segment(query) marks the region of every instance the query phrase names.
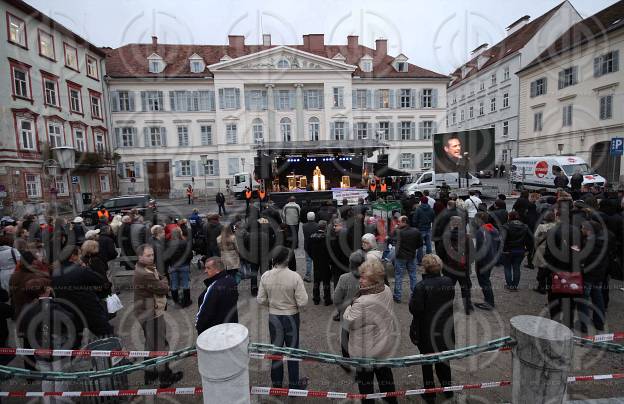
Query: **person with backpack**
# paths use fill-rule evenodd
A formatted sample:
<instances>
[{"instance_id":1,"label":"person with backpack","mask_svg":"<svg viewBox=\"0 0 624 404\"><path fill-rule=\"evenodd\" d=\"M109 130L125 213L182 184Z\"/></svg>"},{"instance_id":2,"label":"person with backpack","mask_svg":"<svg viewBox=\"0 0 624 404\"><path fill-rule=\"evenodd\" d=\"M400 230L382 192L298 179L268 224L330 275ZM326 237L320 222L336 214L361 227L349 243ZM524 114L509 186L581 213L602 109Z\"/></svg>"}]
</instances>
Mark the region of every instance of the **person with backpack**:
<instances>
[{"instance_id":1,"label":"person with backpack","mask_svg":"<svg viewBox=\"0 0 624 404\"><path fill-rule=\"evenodd\" d=\"M489 222L490 216L485 212L478 212L475 218L476 231L475 232L475 244L476 248L475 255L475 268L479 285L481 287L484 297L484 303L474 303L477 308L490 311L495 308L494 295L490 279L491 271L497 264L500 254L500 234L496 228Z\"/></svg>"}]
</instances>

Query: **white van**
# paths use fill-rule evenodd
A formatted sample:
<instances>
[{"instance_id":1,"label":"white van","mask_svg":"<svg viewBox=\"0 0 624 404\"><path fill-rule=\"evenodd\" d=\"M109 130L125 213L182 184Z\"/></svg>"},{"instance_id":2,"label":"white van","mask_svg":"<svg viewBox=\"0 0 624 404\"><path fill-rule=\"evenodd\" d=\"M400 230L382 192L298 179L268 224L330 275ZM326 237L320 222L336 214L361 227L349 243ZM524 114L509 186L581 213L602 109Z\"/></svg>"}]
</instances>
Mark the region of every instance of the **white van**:
<instances>
[{"instance_id":1,"label":"white van","mask_svg":"<svg viewBox=\"0 0 624 404\"><path fill-rule=\"evenodd\" d=\"M253 191L257 191L260 187L261 184L256 181L253 177L251 173L237 173L233 175L233 181L231 181L231 192L234 194L235 198L244 199L244 195L243 194L246 187L249 187Z\"/></svg>"},{"instance_id":2,"label":"white van","mask_svg":"<svg viewBox=\"0 0 624 404\"><path fill-rule=\"evenodd\" d=\"M411 195L418 191L422 192L423 190L435 191L445 183L452 189L473 187L481 184L480 180L472 174L469 174L470 184L467 186L465 177L462 176L461 183L461 188L458 180L459 178L458 173L437 174L433 171L426 171L419 176L414 182L407 184L404 188L406 194Z\"/></svg>"},{"instance_id":3,"label":"white van","mask_svg":"<svg viewBox=\"0 0 624 404\"><path fill-rule=\"evenodd\" d=\"M539 156L537 157L525 157L512 159L512 163L510 171L510 180L518 189L523 186L529 188L555 188L554 181L557 172L561 169L566 175L569 180L578 169L584 178L583 185L589 185L604 186L607 180L594 172L583 159L575 156Z\"/></svg>"}]
</instances>

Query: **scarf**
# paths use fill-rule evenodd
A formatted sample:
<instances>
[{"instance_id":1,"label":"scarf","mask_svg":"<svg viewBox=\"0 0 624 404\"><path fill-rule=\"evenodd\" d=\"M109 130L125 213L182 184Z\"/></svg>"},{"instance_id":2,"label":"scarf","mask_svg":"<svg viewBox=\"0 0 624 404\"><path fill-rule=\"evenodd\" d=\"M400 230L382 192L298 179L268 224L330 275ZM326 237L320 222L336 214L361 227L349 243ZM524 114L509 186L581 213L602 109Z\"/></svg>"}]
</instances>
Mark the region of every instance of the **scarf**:
<instances>
[{"instance_id":1,"label":"scarf","mask_svg":"<svg viewBox=\"0 0 624 404\"><path fill-rule=\"evenodd\" d=\"M385 288L385 284L383 282L364 288L360 288L356 294L354 298L354 300L361 296L368 295L377 294L383 292Z\"/></svg>"}]
</instances>

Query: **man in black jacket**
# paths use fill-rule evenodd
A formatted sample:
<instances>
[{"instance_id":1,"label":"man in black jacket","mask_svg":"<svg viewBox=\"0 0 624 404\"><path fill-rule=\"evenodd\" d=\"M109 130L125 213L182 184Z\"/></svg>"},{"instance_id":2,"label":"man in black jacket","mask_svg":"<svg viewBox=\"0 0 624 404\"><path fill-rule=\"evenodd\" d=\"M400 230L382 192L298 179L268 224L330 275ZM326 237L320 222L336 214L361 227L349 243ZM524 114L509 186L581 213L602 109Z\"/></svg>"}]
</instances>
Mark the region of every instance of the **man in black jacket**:
<instances>
[{"instance_id":1,"label":"man in black jacket","mask_svg":"<svg viewBox=\"0 0 624 404\"><path fill-rule=\"evenodd\" d=\"M313 266L312 255L310 245L310 236L315 233L318 229L318 224L315 220L315 213L311 211L307 213L306 219L307 221L303 224L302 228L304 239L304 248L306 259L306 270L304 278L304 282L311 282L312 278L312 270Z\"/></svg>"},{"instance_id":2,"label":"man in black jacket","mask_svg":"<svg viewBox=\"0 0 624 404\"><path fill-rule=\"evenodd\" d=\"M115 245L114 236L111 229L109 225L105 225L100 228L101 231L98 240L99 250L99 254L103 261L108 264L111 261L117 258L118 254Z\"/></svg>"},{"instance_id":3,"label":"man in black jacket","mask_svg":"<svg viewBox=\"0 0 624 404\"><path fill-rule=\"evenodd\" d=\"M238 294L236 282L225 270L221 259L217 257L212 257L204 261L204 271L208 277L204 282L207 288L200 296L198 302L199 309L196 318L196 327L198 335L204 331L214 326L225 323L238 323L238 317L237 306Z\"/></svg>"},{"instance_id":4,"label":"man in black jacket","mask_svg":"<svg viewBox=\"0 0 624 404\"><path fill-rule=\"evenodd\" d=\"M225 209L225 198L224 194L220 191L216 194L215 200L219 210L218 212L219 216L227 215L227 213ZM223 210L223 214L221 213Z\"/></svg>"},{"instance_id":5,"label":"man in black jacket","mask_svg":"<svg viewBox=\"0 0 624 404\"><path fill-rule=\"evenodd\" d=\"M327 221L321 220L318 224L318 230L310 236L310 247L314 268L313 300L315 305L320 304L320 284L323 283L323 293L324 301L326 306L333 304L331 293L331 286L330 255L327 246L327 233L326 235Z\"/></svg>"},{"instance_id":6,"label":"man in black jacket","mask_svg":"<svg viewBox=\"0 0 624 404\"><path fill-rule=\"evenodd\" d=\"M395 302L400 303L401 301L403 272L407 270L410 281L410 291L413 290L416 284L416 254L422 245L422 238L419 231L409 225L409 220L407 216L401 216L399 219L399 224L393 235L393 239L396 247L395 258L395 281L393 298Z\"/></svg>"},{"instance_id":7,"label":"man in black jacket","mask_svg":"<svg viewBox=\"0 0 624 404\"><path fill-rule=\"evenodd\" d=\"M204 255L208 257L216 256L220 256L220 252L217 243L217 238L221 233L223 226L219 221L219 215L215 213L208 214L207 223L204 224L202 228L202 232L201 236L204 241Z\"/></svg>"}]
</instances>

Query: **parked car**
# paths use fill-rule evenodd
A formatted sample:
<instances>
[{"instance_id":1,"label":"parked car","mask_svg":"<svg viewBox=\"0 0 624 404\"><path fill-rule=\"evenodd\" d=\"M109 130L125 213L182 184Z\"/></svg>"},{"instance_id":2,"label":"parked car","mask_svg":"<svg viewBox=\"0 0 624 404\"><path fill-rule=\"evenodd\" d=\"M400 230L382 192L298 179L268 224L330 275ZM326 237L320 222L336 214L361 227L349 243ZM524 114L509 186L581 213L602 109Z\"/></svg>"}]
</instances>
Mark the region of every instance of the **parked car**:
<instances>
[{"instance_id":1,"label":"parked car","mask_svg":"<svg viewBox=\"0 0 624 404\"><path fill-rule=\"evenodd\" d=\"M124 215L133 209L137 209L140 214L147 218L151 218L157 211L157 205L156 201L152 196L145 194L138 195L125 195L105 200L101 203L89 209L83 211L81 214L87 226L94 225L98 220L98 212L102 207L106 208L111 216L118 214Z\"/></svg>"},{"instance_id":2,"label":"parked car","mask_svg":"<svg viewBox=\"0 0 624 404\"><path fill-rule=\"evenodd\" d=\"M478 178L492 178L493 176L493 171L488 169L484 170L480 170L475 173L475 176Z\"/></svg>"}]
</instances>

